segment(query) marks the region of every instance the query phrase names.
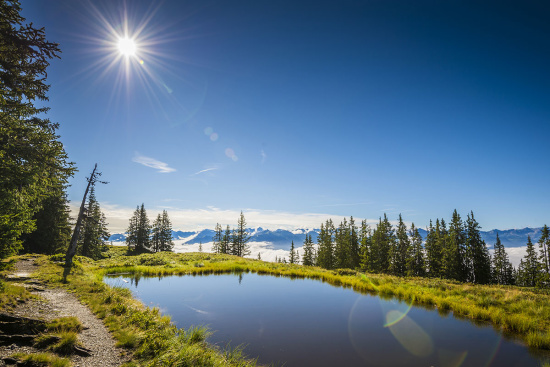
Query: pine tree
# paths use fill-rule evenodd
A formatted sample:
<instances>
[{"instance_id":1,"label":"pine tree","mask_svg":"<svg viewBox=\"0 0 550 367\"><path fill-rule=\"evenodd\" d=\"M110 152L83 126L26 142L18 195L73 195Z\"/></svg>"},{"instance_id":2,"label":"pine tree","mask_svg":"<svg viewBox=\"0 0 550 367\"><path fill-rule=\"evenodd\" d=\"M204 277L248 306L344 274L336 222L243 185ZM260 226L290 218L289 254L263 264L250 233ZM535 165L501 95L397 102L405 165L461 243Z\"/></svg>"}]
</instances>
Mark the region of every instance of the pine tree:
<instances>
[{"instance_id":1,"label":"pine tree","mask_svg":"<svg viewBox=\"0 0 550 367\"><path fill-rule=\"evenodd\" d=\"M368 225L366 220L363 220L361 224L361 229L359 233L360 253L360 266L361 270L366 272L370 269L371 259L371 239L372 235L370 226Z\"/></svg>"},{"instance_id":2,"label":"pine tree","mask_svg":"<svg viewBox=\"0 0 550 367\"><path fill-rule=\"evenodd\" d=\"M436 225L434 229L431 219L427 231L425 247L426 249L426 256L428 272L428 277L441 277L442 273L442 256L441 241L439 241L440 230L440 224L439 219L436 219Z\"/></svg>"},{"instance_id":3,"label":"pine tree","mask_svg":"<svg viewBox=\"0 0 550 367\"><path fill-rule=\"evenodd\" d=\"M150 246L150 235L151 227L143 202L139 210L139 217L137 237L136 250L138 253L147 252Z\"/></svg>"},{"instance_id":4,"label":"pine tree","mask_svg":"<svg viewBox=\"0 0 550 367\"><path fill-rule=\"evenodd\" d=\"M134 252L139 253L148 252L151 244L150 241L151 228L144 205L143 203L141 207L137 207L129 221L129 226L126 232L127 233L126 242L127 243L129 252Z\"/></svg>"},{"instance_id":5,"label":"pine tree","mask_svg":"<svg viewBox=\"0 0 550 367\"><path fill-rule=\"evenodd\" d=\"M507 284L512 284L513 282L512 266L509 260L503 244L501 242L497 232L496 241L494 248L493 262L492 264L493 272L492 279L493 283L500 284L500 285Z\"/></svg>"},{"instance_id":6,"label":"pine tree","mask_svg":"<svg viewBox=\"0 0 550 367\"><path fill-rule=\"evenodd\" d=\"M380 218L377 226L373 232L371 239L370 257L367 271L378 273L390 273L390 250L395 244L395 236L393 227L387 218L386 214L384 214L384 219Z\"/></svg>"},{"instance_id":7,"label":"pine tree","mask_svg":"<svg viewBox=\"0 0 550 367\"><path fill-rule=\"evenodd\" d=\"M26 253L38 253L50 255L60 253L64 253L67 249L71 235L71 230L68 201L64 187L59 187L55 194L45 199L40 210L34 215L33 219L35 220L36 228L33 232L23 236L23 248Z\"/></svg>"},{"instance_id":8,"label":"pine tree","mask_svg":"<svg viewBox=\"0 0 550 367\"><path fill-rule=\"evenodd\" d=\"M202 253L203 249L202 246L202 242L199 243L199 248L198 249L199 253Z\"/></svg>"},{"instance_id":9,"label":"pine tree","mask_svg":"<svg viewBox=\"0 0 550 367\"><path fill-rule=\"evenodd\" d=\"M350 237L348 223L345 217L343 221L335 231L334 238L334 268L348 268L351 256L350 251Z\"/></svg>"},{"instance_id":10,"label":"pine tree","mask_svg":"<svg viewBox=\"0 0 550 367\"><path fill-rule=\"evenodd\" d=\"M390 273L394 275L400 276L404 276L407 271L407 263L411 257L411 245L407 233L407 228L404 222L403 222L401 214L399 214L399 221L398 226L396 232L396 240L394 244L390 248Z\"/></svg>"},{"instance_id":11,"label":"pine tree","mask_svg":"<svg viewBox=\"0 0 550 367\"><path fill-rule=\"evenodd\" d=\"M242 210L237 224L237 229L235 230L233 235L232 252L234 255L242 257L250 255L250 249L248 244L246 243L251 239L246 230L246 223Z\"/></svg>"},{"instance_id":12,"label":"pine tree","mask_svg":"<svg viewBox=\"0 0 550 367\"><path fill-rule=\"evenodd\" d=\"M139 222L139 206L138 206L129 220L129 224L126 233L126 243L128 247L128 252L131 253L135 251L137 243L137 239Z\"/></svg>"},{"instance_id":13,"label":"pine tree","mask_svg":"<svg viewBox=\"0 0 550 367\"><path fill-rule=\"evenodd\" d=\"M321 224L320 233L319 231L317 242L318 242L317 265L323 268L328 269L332 269L334 266L334 245L333 240L334 226L331 219L326 221L325 225Z\"/></svg>"},{"instance_id":14,"label":"pine tree","mask_svg":"<svg viewBox=\"0 0 550 367\"><path fill-rule=\"evenodd\" d=\"M222 240L220 247L220 253L225 254L230 254L231 252L232 233L228 224L223 235Z\"/></svg>"},{"instance_id":15,"label":"pine tree","mask_svg":"<svg viewBox=\"0 0 550 367\"><path fill-rule=\"evenodd\" d=\"M410 231L411 245L411 254L407 261L407 276L426 276L426 263L424 253L422 246L422 238L418 230L412 222Z\"/></svg>"},{"instance_id":16,"label":"pine tree","mask_svg":"<svg viewBox=\"0 0 550 367\"><path fill-rule=\"evenodd\" d=\"M104 249L107 240L110 236L108 230L105 216L101 211L100 206L95 197L95 189L92 185L88 199L87 210L87 215L84 220L83 226L80 234L78 246L80 255L86 256L96 260L101 258L101 253Z\"/></svg>"},{"instance_id":17,"label":"pine tree","mask_svg":"<svg viewBox=\"0 0 550 367\"><path fill-rule=\"evenodd\" d=\"M36 29L21 16L21 7L19 1L0 1L0 158L0 259L16 253L21 247L23 240L22 235L31 233L36 229L37 213L47 204L46 200L53 196L57 196L59 188L65 186L75 170L73 163L69 163L67 155L56 131L59 125L41 117L50 109L44 106L49 88L46 79L50 59L59 58L60 51L57 44L46 40L44 29Z\"/></svg>"},{"instance_id":18,"label":"pine tree","mask_svg":"<svg viewBox=\"0 0 550 367\"><path fill-rule=\"evenodd\" d=\"M349 263L349 267L352 269L356 269L360 268L360 262L361 256L358 229L356 225L354 219L351 215L349 223L349 231L348 229L349 237L349 252L350 256Z\"/></svg>"},{"instance_id":19,"label":"pine tree","mask_svg":"<svg viewBox=\"0 0 550 367\"><path fill-rule=\"evenodd\" d=\"M538 260L535 248L531 240L530 236L528 236L527 246L526 253L524 257L521 261L520 266L518 269L518 276L520 285L530 287L534 287L539 283L541 272L541 266Z\"/></svg>"},{"instance_id":20,"label":"pine tree","mask_svg":"<svg viewBox=\"0 0 550 367\"><path fill-rule=\"evenodd\" d=\"M163 210L161 219L160 242L160 251L164 251L169 252L173 251L174 244L172 240L172 225L166 210Z\"/></svg>"},{"instance_id":21,"label":"pine tree","mask_svg":"<svg viewBox=\"0 0 550 367\"><path fill-rule=\"evenodd\" d=\"M460 216L455 209L453 213L447 236L447 245L443 252L444 258L444 269L446 278L461 281L466 281L467 272L464 261L465 261L465 237L464 226Z\"/></svg>"},{"instance_id":22,"label":"pine tree","mask_svg":"<svg viewBox=\"0 0 550 367\"><path fill-rule=\"evenodd\" d=\"M258 252L258 256L257 259L259 260L263 260L261 258L261 254L262 253Z\"/></svg>"},{"instance_id":23,"label":"pine tree","mask_svg":"<svg viewBox=\"0 0 550 367\"><path fill-rule=\"evenodd\" d=\"M217 223L215 229L215 233L212 239L213 243L212 248L212 252L215 253L221 253L223 236L221 224Z\"/></svg>"},{"instance_id":24,"label":"pine tree","mask_svg":"<svg viewBox=\"0 0 550 367\"><path fill-rule=\"evenodd\" d=\"M304 242L303 249L302 264L308 266L312 266L315 264L314 259L314 250L313 245L312 238L310 234L306 234L306 237Z\"/></svg>"},{"instance_id":25,"label":"pine tree","mask_svg":"<svg viewBox=\"0 0 550 367\"><path fill-rule=\"evenodd\" d=\"M154 252L160 252L161 250L161 235L162 219L161 214L158 214L157 217L153 223L151 230L151 238L150 242L151 246L151 250Z\"/></svg>"},{"instance_id":26,"label":"pine tree","mask_svg":"<svg viewBox=\"0 0 550 367\"><path fill-rule=\"evenodd\" d=\"M467 236L466 241L466 254L465 258L466 270L466 281L479 284L488 284L491 280L491 259L485 243L481 238L480 230L481 228L474 217L473 210L467 217L466 226L466 232Z\"/></svg>"},{"instance_id":27,"label":"pine tree","mask_svg":"<svg viewBox=\"0 0 550 367\"><path fill-rule=\"evenodd\" d=\"M297 262L297 253L295 250L294 244L292 240L291 245L291 247L289 257L289 261L292 265L293 264Z\"/></svg>"}]
</instances>

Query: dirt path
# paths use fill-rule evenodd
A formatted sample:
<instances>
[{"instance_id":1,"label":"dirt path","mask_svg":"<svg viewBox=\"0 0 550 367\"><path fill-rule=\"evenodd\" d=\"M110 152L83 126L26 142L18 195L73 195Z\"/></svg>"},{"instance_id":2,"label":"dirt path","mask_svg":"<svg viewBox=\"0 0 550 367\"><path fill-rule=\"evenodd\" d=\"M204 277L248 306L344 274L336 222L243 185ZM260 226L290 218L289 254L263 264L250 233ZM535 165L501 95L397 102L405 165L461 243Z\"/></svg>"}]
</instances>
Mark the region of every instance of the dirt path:
<instances>
[{"instance_id":1,"label":"dirt path","mask_svg":"<svg viewBox=\"0 0 550 367\"><path fill-rule=\"evenodd\" d=\"M115 341L102 322L85 306L73 295L62 289L50 289L31 281L24 285L33 293L39 295L42 299L24 303L15 309L13 313L17 315L48 320L64 316L74 316L78 318L85 328L79 335L79 341L83 346L91 351L91 357L83 357L75 355L70 358L74 366L83 367L91 367L95 366L110 367L119 366L128 359L121 355L122 349L115 347ZM13 276L26 281L36 269L36 265L32 259L22 259L16 265L16 272ZM33 347L20 347L13 345L9 346L0 346L0 366L5 365L1 359L19 351L27 353L35 351Z\"/></svg>"}]
</instances>

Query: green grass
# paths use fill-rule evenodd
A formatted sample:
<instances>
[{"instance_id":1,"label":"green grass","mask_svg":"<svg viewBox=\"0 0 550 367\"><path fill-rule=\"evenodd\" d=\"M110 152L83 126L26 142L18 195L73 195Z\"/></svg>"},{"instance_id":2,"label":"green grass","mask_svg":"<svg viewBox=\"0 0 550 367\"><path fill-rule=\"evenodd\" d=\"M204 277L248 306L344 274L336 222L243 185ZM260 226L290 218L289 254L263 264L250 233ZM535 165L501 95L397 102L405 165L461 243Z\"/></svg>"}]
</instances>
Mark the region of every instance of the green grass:
<instances>
[{"instance_id":1,"label":"green grass","mask_svg":"<svg viewBox=\"0 0 550 367\"><path fill-rule=\"evenodd\" d=\"M68 332L70 331L78 333L83 330L83 326L79 320L76 317L73 316L69 317L62 317L55 319L51 321L46 324L46 331L56 333L64 332Z\"/></svg>"},{"instance_id":2,"label":"green grass","mask_svg":"<svg viewBox=\"0 0 550 367\"><path fill-rule=\"evenodd\" d=\"M65 358L61 358L50 353L35 353L31 354L17 353L10 356L19 361L23 365L41 366L56 367L68 367L72 365L69 360Z\"/></svg>"},{"instance_id":3,"label":"green grass","mask_svg":"<svg viewBox=\"0 0 550 367\"><path fill-rule=\"evenodd\" d=\"M417 305L435 309L443 315L452 312L454 316L469 319L478 323L490 323L496 328L520 338L531 348L550 349L550 291L508 286L488 286L468 284L438 279L408 277L402 278L377 274L365 274L346 269L333 271L291 264L277 264L225 255L202 253L175 254L171 253L144 254L136 256L126 256L126 249L114 247L105 254L105 259L95 262L85 258L77 258L77 263L66 284L62 284L62 268L43 257L38 260L42 265L38 276L54 285L63 286L76 293L107 325L117 340L118 345L133 353L133 360L128 366L162 365L201 366L253 366L257 362L245 358L240 349L219 350L205 342L209 331L203 328L177 329L166 316L162 316L158 309L145 307L139 302L133 299L129 290L105 285L102 281L103 275L115 273L132 273L134 277L196 274L212 274L250 272L266 275L316 279L334 286L352 288L358 292L376 294L383 298L395 298L413 302Z\"/></svg>"},{"instance_id":4,"label":"green grass","mask_svg":"<svg viewBox=\"0 0 550 367\"><path fill-rule=\"evenodd\" d=\"M41 335L35 339L35 346L42 349L46 349L55 353L62 355L68 355L72 354L74 350L74 346L78 345L77 333L73 331L64 331L54 334L45 334Z\"/></svg>"}]
</instances>

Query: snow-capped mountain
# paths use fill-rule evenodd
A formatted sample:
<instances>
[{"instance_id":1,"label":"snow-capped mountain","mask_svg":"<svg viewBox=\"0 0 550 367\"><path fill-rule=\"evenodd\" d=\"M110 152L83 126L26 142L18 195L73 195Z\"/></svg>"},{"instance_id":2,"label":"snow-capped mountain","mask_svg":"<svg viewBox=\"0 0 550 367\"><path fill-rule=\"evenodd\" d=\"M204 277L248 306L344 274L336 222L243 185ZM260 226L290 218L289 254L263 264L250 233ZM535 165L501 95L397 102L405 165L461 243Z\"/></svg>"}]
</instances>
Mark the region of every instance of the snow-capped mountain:
<instances>
[{"instance_id":1,"label":"snow-capped mountain","mask_svg":"<svg viewBox=\"0 0 550 367\"><path fill-rule=\"evenodd\" d=\"M283 229L271 230L259 228L248 228L247 231L249 233L251 242L258 242L269 243L274 249L289 249L292 240L296 247L301 247L305 239L306 235L311 235L314 242L316 242L319 229L305 229L285 230ZM496 241L496 237L497 231L502 242L506 248L511 247L521 247L526 245L528 236L530 236L533 243L537 242L541 234L541 228L525 228L521 229L517 229L482 231L481 237L491 249ZM184 245L187 244L191 245L195 244L211 242L215 232L211 229L206 229L199 231L172 231L173 239ZM113 234L108 240L115 242L121 242L125 240L125 234ZM419 232L424 240L427 233L425 229L420 228Z\"/></svg>"}]
</instances>

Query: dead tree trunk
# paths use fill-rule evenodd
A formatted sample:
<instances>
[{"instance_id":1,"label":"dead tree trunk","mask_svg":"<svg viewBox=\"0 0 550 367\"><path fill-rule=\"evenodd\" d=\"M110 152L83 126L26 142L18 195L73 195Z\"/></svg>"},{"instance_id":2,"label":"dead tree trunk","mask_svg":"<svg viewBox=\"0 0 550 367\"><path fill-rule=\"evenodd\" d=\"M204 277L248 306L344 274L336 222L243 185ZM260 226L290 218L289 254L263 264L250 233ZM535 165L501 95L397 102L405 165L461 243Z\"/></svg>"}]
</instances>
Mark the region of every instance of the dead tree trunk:
<instances>
[{"instance_id":1,"label":"dead tree trunk","mask_svg":"<svg viewBox=\"0 0 550 367\"><path fill-rule=\"evenodd\" d=\"M95 184L95 178L97 166L97 163L96 163L93 170L91 175L88 179L88 184L85 191L80 208L75 227L72 236L70 244L66 254L65 261L65 270L64 274L66 278L72 266L72 261L77 249L77 244L84 214L86 200L90 187Z\"/></svg>"}]
</instances>

